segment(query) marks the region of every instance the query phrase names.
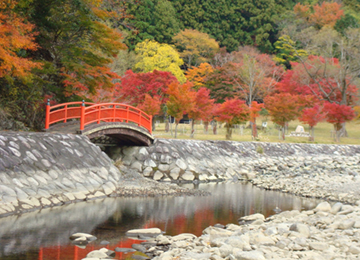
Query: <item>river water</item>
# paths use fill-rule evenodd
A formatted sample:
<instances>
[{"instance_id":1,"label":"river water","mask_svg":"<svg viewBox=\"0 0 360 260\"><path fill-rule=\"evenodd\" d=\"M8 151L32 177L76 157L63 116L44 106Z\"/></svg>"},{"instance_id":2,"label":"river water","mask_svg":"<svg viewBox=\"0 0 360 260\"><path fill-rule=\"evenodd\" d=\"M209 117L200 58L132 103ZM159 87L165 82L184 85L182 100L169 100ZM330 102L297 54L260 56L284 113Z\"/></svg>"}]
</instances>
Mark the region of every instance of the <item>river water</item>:
<instances>
[{"instance_id":1,"label":"river water","mask_svg":"<svg viewBox=\"0 0 360 260\"><path fill-rule=\"evenodd\" d=\"M206 227L218 223L222 224L237 223L238 218L255 213L262 213L267 217L279 211L296 209L301 210L314 208L320 200L302 198L291 195L273 191L268 191L254 187L250 184L233 183L222 183L200 184L197 188L210 191L213 195L202 197L166 197L144 198L110 198L72 204L50 209L44 209L40 211L27 213L20 216L13 216L0 219L0 260L80 260L85 257L88 252L103 247L113 250L117 247L130 247L134 243L140 243L141 241L129 239L124 235L128 229L158 227L168 235L176 235L182 233L192 233L199 236ZM72 244L68 237L75 232L85 232L96 236L97 240L91 243L83 249ZM131 259L131 254L116 253L115 259ZM193 184L188 184L187 187L193 187ZM110 243L104 247L103 243Z\"/></svg>"}]
</instances>

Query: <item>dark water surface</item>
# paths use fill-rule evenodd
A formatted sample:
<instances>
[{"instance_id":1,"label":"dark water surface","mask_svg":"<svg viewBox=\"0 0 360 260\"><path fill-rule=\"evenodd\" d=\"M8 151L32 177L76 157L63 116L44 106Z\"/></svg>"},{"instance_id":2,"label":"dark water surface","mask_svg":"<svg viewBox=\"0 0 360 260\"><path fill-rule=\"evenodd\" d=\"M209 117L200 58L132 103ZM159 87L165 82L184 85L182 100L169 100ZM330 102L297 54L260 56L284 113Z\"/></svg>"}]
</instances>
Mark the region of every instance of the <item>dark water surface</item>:
<instances>
[{"instance_id":1,"label":"dark water surface","mask_svg":"<svg viewBox=\"0 0 360 260\"><path fill-rule=\"evenodd\" d=\"M88 252L103 247L100 243L105 240L111 243L105 247L112 250L117 247L131 247L132 244L142 242L129 239L125 236L125 232L131 229L140 228L158 227L169 235L176 235L182 233L192 233L199 236L206 227L218 223L225 224L232 223L236 224L239 217L255 213L261 213L267 216L275 214L275 209L288 210L296 209L300 210L314 208L320 200L306 199L278 192L262 190L254 187L250 184L236 183L215 183L213 184L200 184L198 188L210 191L213 195L204 197L168 197L146 198L110 198L67 205L51 209L46 209L36 212L27 213L20 216L13 216L0 219L0 260L20 259L25 260L80 260L85 257ZM84 232L94 235L99 239L89 244L84 250L71 244L69 237L76 232ZM117 253L115 259L131 259L131 255L127 254Z\"/></svg>"}]
</instances>

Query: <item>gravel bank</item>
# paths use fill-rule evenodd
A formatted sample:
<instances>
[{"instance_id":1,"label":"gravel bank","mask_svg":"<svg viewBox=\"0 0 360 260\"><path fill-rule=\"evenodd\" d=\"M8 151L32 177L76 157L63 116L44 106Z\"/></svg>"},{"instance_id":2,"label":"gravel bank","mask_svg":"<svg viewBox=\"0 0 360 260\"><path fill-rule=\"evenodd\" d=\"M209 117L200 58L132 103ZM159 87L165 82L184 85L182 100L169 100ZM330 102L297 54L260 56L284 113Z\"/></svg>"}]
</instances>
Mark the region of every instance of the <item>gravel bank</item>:
<instances>
[{"instance_id":1,"label":"gravel bank","mask_svg":"<svg viewBox=\"0 0 360 260\"><path fill-rule=\"evenodd\" d=\"M151 259L161 260L180 259L184 260L191 259L232 259L256 260L269 259L303 259L324 260L359 259L360 253L360 208L356 206L345 205L341 203L337 203L332 206L327 202L322 202L313 210L300 212L296 210L283 212L266 219L260 214L249 215L238 220L240 224L229 224L225 227L219 226L206 228L201 236L197 237L191 234L183 234L173 237L161 235L145 243L144 253L148 254Z\"/></svg>"}]
</instances>

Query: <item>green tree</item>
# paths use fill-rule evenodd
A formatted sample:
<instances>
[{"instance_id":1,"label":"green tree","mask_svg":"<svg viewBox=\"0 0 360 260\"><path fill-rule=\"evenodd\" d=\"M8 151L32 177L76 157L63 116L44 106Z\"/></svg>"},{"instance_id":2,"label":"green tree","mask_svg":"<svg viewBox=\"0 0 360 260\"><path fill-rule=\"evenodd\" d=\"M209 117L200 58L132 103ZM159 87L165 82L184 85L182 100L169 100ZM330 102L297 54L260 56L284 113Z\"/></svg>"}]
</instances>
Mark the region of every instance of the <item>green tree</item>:
<instances>
[{"instance_id":1,"label":"green tree","mask_svg":"<svg viewBox=\"0 0 360 260\"><path fill-rule=\"evenodd\" d=\"M172 37L180 31L179 24L176 18L176 11L170 2L166 0L145 0L143 1L127 2L127 13L129 17L125 19L125 23L122 27L126 30L130 30L125 42L128 46L130 50L133 50L138 43L147 39L156 41L160 43L172 43Z\"/></svg>"},{"instance_id":2,"label":"green tree","mask_svg":"<svg viewBox=\"0 0 360 260\"><path fill-rule=\"evenodd\" d=\"M186 79L183 72L179 67L183 64L183 60L180 57L177 51L168 44L161 44L157 42L153 41L145 40L146 41L137 44L135 50L136 55L137 53L137 62L134 67L134 70L138 72L151 72L154 70L171 72L179 81L181 83L185 83Z\"/></svg>"},{"instance_id":3,"label":"green tree","mask_svg":"<svg viewBox=\"0 0 360 260\"><path fill-rule=\"evenodd\" d=\"M177 11L178 20L181 21L181 28L195 29L204 33L211 35L222 47L225 46L228 51L234 51L241 45L256 45L262 50L272 50L272 44L276 38L276 23L278 15L284 11L284 7L279 3L274 0L261 0L257 1L237 0L218 1L206 0L202 1L198 0L173 0L172 2L174 7Z\"/></svg>"}]
</instances>

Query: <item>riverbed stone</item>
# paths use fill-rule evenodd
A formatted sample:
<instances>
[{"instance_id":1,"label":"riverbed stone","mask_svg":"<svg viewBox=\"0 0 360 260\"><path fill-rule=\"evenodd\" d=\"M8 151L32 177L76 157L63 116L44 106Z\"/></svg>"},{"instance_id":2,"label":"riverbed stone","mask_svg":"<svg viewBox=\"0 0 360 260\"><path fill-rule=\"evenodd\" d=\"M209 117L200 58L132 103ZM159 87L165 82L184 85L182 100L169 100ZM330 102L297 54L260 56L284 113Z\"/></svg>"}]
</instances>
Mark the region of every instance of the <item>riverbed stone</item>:
<instances>
[{"instance_id":1,"label":"riverbed stone","mask_svg":"<svg viewBox=\"0 0 360 260\"><path fill-rule=\"evenodd\" d=\"M186 181L191 181L195 179L195 177L193 173L189 171L185 171L181 176L181 180L182 179Z\"/></svg>"}]
</instances>

